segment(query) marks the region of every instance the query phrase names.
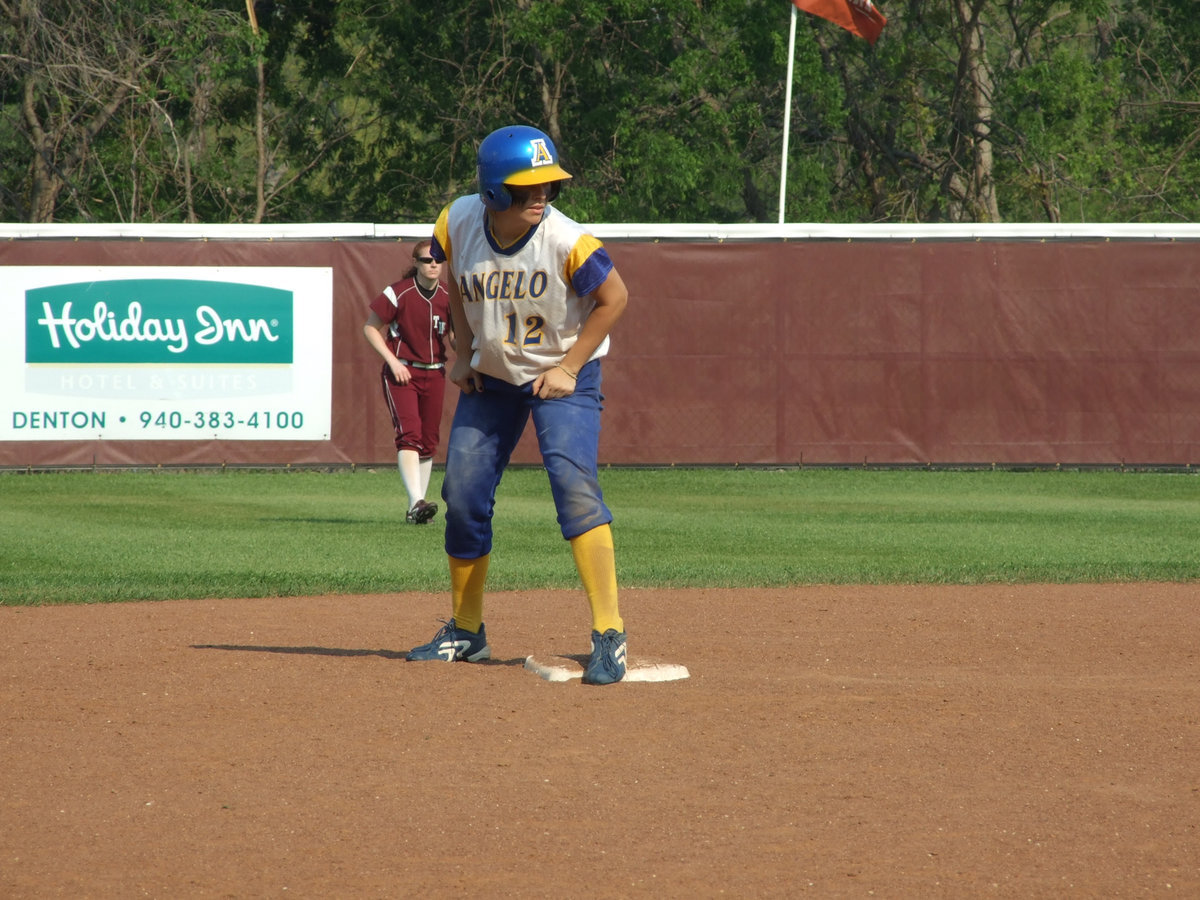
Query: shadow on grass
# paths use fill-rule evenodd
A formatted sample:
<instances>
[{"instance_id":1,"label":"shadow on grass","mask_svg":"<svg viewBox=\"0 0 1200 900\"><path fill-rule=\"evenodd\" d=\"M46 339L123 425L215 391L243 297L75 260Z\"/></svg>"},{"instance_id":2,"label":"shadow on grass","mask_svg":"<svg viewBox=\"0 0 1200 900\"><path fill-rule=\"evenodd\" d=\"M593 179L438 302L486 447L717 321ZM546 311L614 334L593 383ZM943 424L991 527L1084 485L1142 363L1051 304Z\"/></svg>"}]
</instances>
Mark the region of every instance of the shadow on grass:
<instances>
[{"instance_id":1,"label":"shadow on grass","mask_svg":"<svg viewBox=\"0 0 1200 900\"><path fill-rule=\"evenodd\" d=\"M260 517L257 521L264 523L303 524L328 525L357 525L390 526L396 524L397 519L327 517L297 516L295 517ZM403 519L403 513L400 513L399 519Z\"/></svg>"}]
</instances>

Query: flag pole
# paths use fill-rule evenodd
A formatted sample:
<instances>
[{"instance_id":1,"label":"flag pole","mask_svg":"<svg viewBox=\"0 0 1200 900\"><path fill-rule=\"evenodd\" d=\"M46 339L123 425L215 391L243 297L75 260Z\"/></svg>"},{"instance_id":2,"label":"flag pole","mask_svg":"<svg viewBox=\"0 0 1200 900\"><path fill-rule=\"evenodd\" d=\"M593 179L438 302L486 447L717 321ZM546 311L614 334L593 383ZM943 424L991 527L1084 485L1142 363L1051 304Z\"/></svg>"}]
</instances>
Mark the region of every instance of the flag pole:
<instances>
[{"instance_id":1,"label":"flag pole","mask_svg":"<svg viewBox=\"0 0 1200 900\"><path fill-rule=\"evenodd\" d=\"M785 96L785 105L783 131L778 222L783 225L785 221L785 208L788 154L792 100L793 65L796 28L798 13L797 7L792 3L791 10L788 49L788 57Z\"/></svg>"}]
</instances>

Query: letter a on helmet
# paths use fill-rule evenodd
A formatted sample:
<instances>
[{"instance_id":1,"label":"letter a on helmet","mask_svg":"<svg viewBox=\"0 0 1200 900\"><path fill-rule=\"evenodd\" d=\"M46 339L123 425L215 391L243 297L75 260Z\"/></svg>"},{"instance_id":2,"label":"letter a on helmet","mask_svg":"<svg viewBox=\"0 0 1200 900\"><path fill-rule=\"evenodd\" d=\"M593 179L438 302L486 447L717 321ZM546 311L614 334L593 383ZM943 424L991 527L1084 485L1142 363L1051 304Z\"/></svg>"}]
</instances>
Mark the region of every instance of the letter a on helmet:
<instances>
[{"instance_id":1,"label":"letter a on helmet","mask_svg":"<svg viewBox=\"0 0 1200 900\"><path fill-rule=\"evenodd\" d=\"M499 129L488 135L480 145L477 156L479 189L481 198L487 207L495 211L503 211L512 205L512 196L505 185L523 186L559 182L573 177L560 166L557 150L549 137L538 129L527 126L515 125Z\"/></svg>"}]
</instances>

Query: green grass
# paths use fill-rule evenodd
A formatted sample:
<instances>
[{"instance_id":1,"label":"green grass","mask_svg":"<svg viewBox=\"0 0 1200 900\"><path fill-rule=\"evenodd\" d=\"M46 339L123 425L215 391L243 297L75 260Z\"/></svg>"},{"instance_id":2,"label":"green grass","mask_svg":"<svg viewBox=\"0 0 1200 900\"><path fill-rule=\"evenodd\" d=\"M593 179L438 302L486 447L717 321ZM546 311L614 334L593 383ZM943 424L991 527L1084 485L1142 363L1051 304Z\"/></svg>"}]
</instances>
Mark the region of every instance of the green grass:
<instances>
[{"instance_id":1,"label":"green grass","mask_svg":"<svg viewBox=\"0 0 1200 900\"><path fill-rule=\"evenodd\" d=\"M608 469L601 479L614 515L620 582L625 587L742 587L826 583L914 583L1188 581L1200 579L1200 478L1186 473L1094 471L965 471L714 468L710 469ZM402 485L394 471L357 469L332 472L297 471L0 473L0 605L47 604L130 600L445 590L447 581L440 515L433 527L404 526ZM557 529L545 474L538 468L514 468L506 474L499 493L489 588L496 590L578 586L570 554Z\"/></svg>"}]
</instances>

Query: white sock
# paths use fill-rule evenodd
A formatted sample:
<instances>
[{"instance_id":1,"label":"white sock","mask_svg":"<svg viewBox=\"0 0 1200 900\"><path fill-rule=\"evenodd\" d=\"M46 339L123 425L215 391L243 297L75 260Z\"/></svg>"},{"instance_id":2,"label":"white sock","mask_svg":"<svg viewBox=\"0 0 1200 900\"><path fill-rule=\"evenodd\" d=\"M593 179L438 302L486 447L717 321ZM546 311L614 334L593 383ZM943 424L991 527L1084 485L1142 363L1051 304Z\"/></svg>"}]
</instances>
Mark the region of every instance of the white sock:
<instances>
[{"instance_id":1,"label":"white sock","mask_svg":"<svg viewBox=\"0 0 1200 900\"><path fill-rule=\"evenodd\" d=\"M420 479L421 497L424 498L427 496L432 473L433 461L432 457L421 458L419 467L420 471Z\"/></svg>"},{"instance_id":2,"label":"white sock","mask_svg":"<svg viewBox=\"0 0 1200 900\"><path fill-rule=\"evenodd\" d=\"M424 492L421 488L421 480L420 462L417 451L410 449L403 449L398 452L398 466L403 485L408 496L408 509L412 509L418 501L424 499Z\"/></svg>"}]
</instances>

